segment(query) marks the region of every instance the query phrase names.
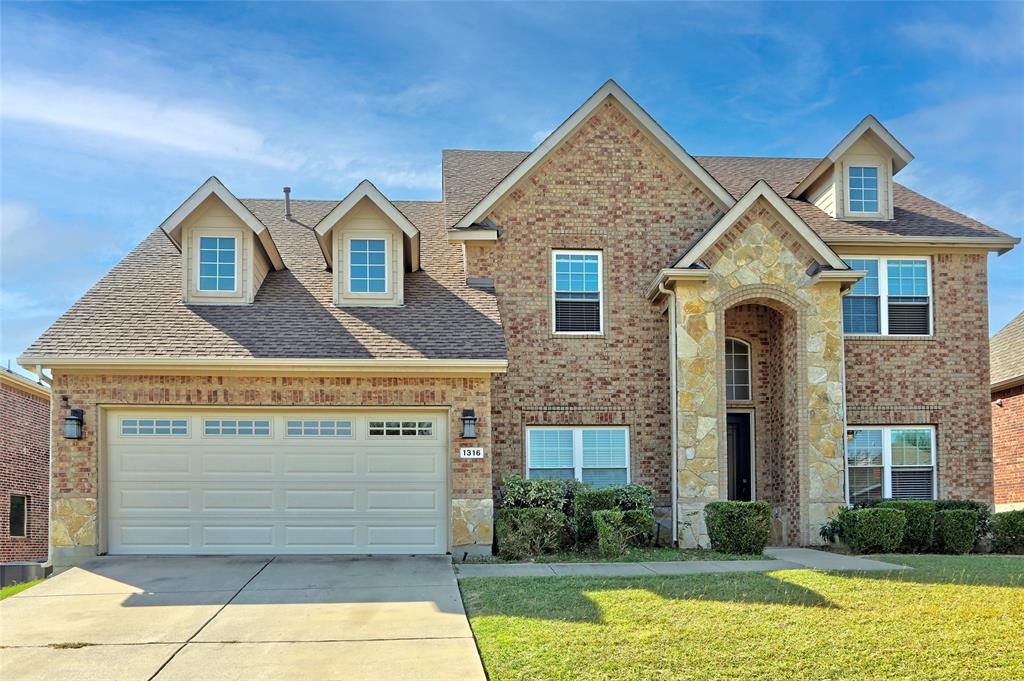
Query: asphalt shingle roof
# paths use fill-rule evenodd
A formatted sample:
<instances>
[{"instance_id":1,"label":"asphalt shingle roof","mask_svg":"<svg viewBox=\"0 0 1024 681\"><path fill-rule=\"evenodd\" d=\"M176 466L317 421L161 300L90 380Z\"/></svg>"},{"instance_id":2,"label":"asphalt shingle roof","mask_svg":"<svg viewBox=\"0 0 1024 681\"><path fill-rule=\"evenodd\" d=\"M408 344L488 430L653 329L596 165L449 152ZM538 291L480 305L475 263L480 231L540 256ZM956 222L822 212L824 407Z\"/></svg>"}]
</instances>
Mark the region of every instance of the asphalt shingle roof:
<instances>
[{"instance_id":1,"label":"asphalt shingle roof","mask_svg":"<svg viewBox=\"0 0 1024 681\"><path fill-rule=\"evenodd\" d=\"M1024 310L990 339L991 384L996 385L1024 377Z\"/></svg>"},{"instance_id":2,"label":"asphalt shingle roof","mask_svg":"<svg viewBox=\"0 0 1024 681\"><path fill-rule=\"evenodd\" d=\"M286 219L282 200L241 200L268 227L287 268L269 273L251 305L189 306L181 301L181 255L166 235L157 228L32 345L26 352L29 356L195 358L367 358L505 359L505 345L494 295L465 286L459 245L446 242L441 202L393 202L421 230L421 271L405 274L405 305L397 308L337 308L332 301L332 278L311 228L336 205L337 201L292 201L293 220Z\"/></svg>"}]
</instances>

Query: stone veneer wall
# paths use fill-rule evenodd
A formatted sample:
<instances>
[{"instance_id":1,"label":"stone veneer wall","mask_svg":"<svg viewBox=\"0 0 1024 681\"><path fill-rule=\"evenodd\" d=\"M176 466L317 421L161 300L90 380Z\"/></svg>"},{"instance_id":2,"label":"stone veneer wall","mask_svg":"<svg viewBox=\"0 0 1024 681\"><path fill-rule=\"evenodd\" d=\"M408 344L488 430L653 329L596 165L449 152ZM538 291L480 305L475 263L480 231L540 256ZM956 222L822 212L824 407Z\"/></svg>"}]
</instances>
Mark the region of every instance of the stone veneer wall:
<instances>
[{"instance_id":1,"label":"stone veneer wall","mask_svg":"<svg viewBox=\"0 0 1024 681\"><path fill-rule=\"evenodd\" d=\"M783 336L793 347L791 362L783 362L784 372L795 377L785 399L793 404L793 423L782 428L782 444L795 455L800 519L797 543L808 544L818 541L816 529L844 499L844 453L840 284L817 281L806 273L812 259L795 236L765 200L761 199L706 253L704 260L710 267L709 280L702 282L681 282L676 285L679 394L679 489L679 539L684 546L709 545L702 511L707 502L727 498L724 379L725 311L735 305L757 303L784 312Z\"/></svg>"},{"instance_id":2,"label":"stone veneer wall","mask_svg":"<svg viewBox=\"0 0 1024 681\"><path fill-rule=\"evenodd\" d=\"M51 426L59 434L68 408L83 408L85 424L82 440L55 438L53 447L51 540L55 565L72 565L95 555L99 542L98 493L102 467L97 425L101 422L100 408L122 405L312 407L379 407L383 408L435 406L449 408L450 457L449 476L451 543L453 551L489 552L492 537L490 382L489 378L246 376L105 375L54 372L52 387L54 404ZM478 436L472 445L484 447L489 456L482 460L459 459L461 415L464 408L476 409Z\"/></svg>"},{"instance_id":3,"label":"stone veneer wall","mask_svg":"<svg viewBox=\"0 0 1024 681\"><path fill-rule=\"evenodd\" d=\"M675 160L614 100L608 99L495 207L490 217L500 228L500 238L493 249L467 247L468 270L474 275L493 276L509 354L509 372L495 376L493 384L494 484L496 488L504 474L525 472L524 430L531 425L625 425L630 428L631 480L653 486L663 507L671 506L671 427L668 330L663 308L649 303L642 293L652 274L664 266L723 212ZM604 334L585 336L557 336L552 333L551 286L551 253L553 249L590 249L603 251Z\"/></svg>"}]
</instances>

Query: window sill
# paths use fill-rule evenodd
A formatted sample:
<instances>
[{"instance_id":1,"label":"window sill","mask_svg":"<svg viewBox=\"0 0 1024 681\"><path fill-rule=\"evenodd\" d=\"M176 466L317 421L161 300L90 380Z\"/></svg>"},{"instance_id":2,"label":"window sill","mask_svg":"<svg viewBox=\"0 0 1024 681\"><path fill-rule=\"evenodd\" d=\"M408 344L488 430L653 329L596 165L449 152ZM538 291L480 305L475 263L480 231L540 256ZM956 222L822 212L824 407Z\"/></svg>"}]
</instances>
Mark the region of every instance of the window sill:
<instances>
[{"instance_id":1,"label":"window sill","mask_svg":"<svg viewBox=\"0 0 1024 681\"><path fill-rule=\"evenodd\" d=\"M895 341L933 341L937 340L935 335L918 335L914 334L906 335L859 334L844 334L843 339L863 341L876 341L880 342Z\"/></svg>"}]
</instances>

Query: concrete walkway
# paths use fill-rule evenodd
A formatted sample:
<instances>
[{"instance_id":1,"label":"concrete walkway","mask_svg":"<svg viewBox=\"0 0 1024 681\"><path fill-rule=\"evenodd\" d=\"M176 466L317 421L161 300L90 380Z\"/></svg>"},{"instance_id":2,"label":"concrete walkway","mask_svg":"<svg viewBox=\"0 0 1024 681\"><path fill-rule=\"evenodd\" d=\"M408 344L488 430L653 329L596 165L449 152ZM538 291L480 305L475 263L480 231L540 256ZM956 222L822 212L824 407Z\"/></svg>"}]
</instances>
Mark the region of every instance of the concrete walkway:
<instances>
[{"instance_id":1,"label":"concrete walkway","mask_svg":"<svg viewBox=\"0 0 1024 681\"><path fill-rule=\"evenodd\" d=\"M449 679L480 681L486 679L448 557L333 557L324 556L148 557L98 558L0 602L0 678L24 681L65 679L115 681L278 681L302 679L390 680Z\"/></svg>"},{"instance_id":2,"label":"concrete walkway","mask_svg":"<svg viewBox=\"0 0 1024 681\"><path fill-rule=\"evenodd\" d=\"M623 563L595 563L461 564L456 567L458 577L526 577L549 576L621 576L682 575L749 572L766 572L779 570L810 569L829 571L857 571L902 570L908 567L874 560L825 552L812 549L786 548L768 548L764 553L776 559L760 560L707 561L675 561Z\"/></svg>"}]
</instances>

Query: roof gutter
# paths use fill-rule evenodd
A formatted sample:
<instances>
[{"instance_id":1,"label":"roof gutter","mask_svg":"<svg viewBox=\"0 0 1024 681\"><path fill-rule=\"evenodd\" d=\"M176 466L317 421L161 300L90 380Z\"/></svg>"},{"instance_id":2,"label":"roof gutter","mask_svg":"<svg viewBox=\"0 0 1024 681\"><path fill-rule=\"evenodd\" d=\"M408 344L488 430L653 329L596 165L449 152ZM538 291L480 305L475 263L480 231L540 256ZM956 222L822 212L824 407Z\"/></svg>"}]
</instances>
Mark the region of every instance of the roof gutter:
<instances>
[{"instance_id":1,"label":"roof gutter","mask_svg":"<svg viewBox=\"0 0 1024 681\"><path fill-rule=\"evenodd\" d=\"M1000 255L1009 251L1021 242L1021 238L1008 236L998 237L946 237L924 236L901 236L888 238L874 236L842 237L825 240L832 247L839 246L861 247L866 245L894 247L907 246L923 247L932 246L963 248L971 248L998 252Z\"/></svg>"},{"instance_id":2,"label":"roof gutter","mask_svg":"<svg viewBox=\"0 0 1024 681\"><path fill-rule=\"evenodd\" d=\"M665 290L665 284L672 283L679 281L705 281L710 277L711 271L705 268L667 268L659 271L655 278L647 285L644 292L645 298L649 300L654 300L659 296L663 294Z\"/></svg>"},{"instance_id":3,"label":"roof gutter","mask_svg":"<svg viewBox=\"0 0 1024 681\"><path fill-rule=\"evenodd\" d=\"M1018 386L1019 385L1024 385L1024 374L997 382L993 382L990 387L991 392L995 392L1010 389Z\"/></svg>"},{"instance_id":4,"label":"roof gutter","mask_svg":"<svg viewBox=\"0 0 1024 681\"><path fill-rule=\"evenodd\" d=\"M27 368L33 367L83 371L107 371L115 369L133 372L171 372L177 374L194 374L199 372L246 373L379 375L384 374L450 376L480 376L507 372L508 363L507 359L432 359L422 358L400 359L336 359L223 357L219 358L176 358L126 357L88 358L23 356L18 358L19 364Z\"/></svg>"}]
</instances>

